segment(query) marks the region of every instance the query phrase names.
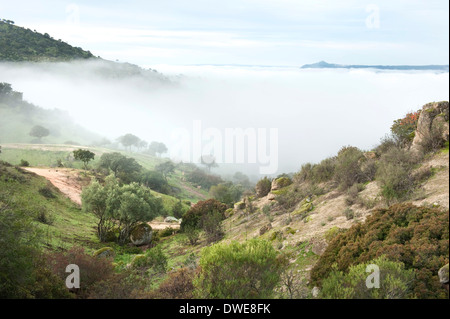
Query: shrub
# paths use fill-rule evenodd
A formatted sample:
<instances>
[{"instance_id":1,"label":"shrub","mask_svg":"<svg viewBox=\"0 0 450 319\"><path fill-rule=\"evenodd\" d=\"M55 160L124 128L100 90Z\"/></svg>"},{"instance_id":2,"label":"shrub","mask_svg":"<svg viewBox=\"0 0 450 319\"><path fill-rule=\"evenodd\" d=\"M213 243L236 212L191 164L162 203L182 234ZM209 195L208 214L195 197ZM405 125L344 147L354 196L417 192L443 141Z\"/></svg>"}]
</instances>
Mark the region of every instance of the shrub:
<instances>
[{"instance_id":1,"label":"shrub","mask_svg":"<svg viewBox=\"0 0 450 319\"><path fill-rule=\"evenodd\" d=\"M157 246L148 250L147 250L145 254L147 258L147 265L151 268L157 273L164 273L167 271L168 263L167 257L162 250L160 246Z\"/></svg>"},{"instance_id":2,"label":"shrub","mask_svg":"<svg viewBox=\"0 0 450 319\"><path fill-rule=\"evenodd\" d=\"M414 138L418 120L421 112L421 110L416 111L408 113L404 118L400 119L394 121L394 123L391 127L391 131L393 136L401 147L406 147L410 146Z\"/></svg>"},{"instance_id":3,"label":"shrub","mask_svg":"<svg viewBox=\"0 0 450 319\"><path fill-rule=\"evenodd\" d=\"M336 161L336 166L335 171L334 178L339 185L341 189L347 189L356 183L359 183L367 181L361 169L361 163L365 161L364 153L356 147L349 146L341 148L338 154Z\"/></svg>"},{"instance_id":4,"label":"shrub","mask_svg":"<svg viewBox=\"0 0 450 319\"><path fill-rule=\"evenodd\" d=\"M189 243L194 246L198 243L200 237L200 233L199 230L194 227L190 226L186 226L184 230L184 234L185 234L187 238Z\"/></svg>"},{"instance_id":5,"label":"shrub","mask_svg":"<svg viewBox=\"0 0 450 319\"><path fill-rule=\"evenodd\" d=\"M274 289L279 282L282 269L282 265L275 250L269 242L257 239L252 239L242 243L234 241L229 244L217 244L203 249L202 256L200 260L200 273L198 278L194 282L198 298L227 298L238 299L269 298L273 297Z\"/></svg>"},{"instance_id":6,"label":"shrub","mask_svg":"<svg viewBox=\"0 0 450 319\"><path fill-rule=\"evenodd\" d=\"M224 213L227 208L226 205L214 199L208 199L210 200L200 201L192 207L190 209L183 217L180 228L183 232L186 226L194 227L198 229L202 228L202 220L204 215L210 214L214 212L219 212L223 218L225 218Z\"/></svg>"},{"instance_id":7,"label":"shrub","mask_svg":"<svg viewBox=\"0 0 450 319\"><path fill-rule=\"evenodd\" d=\"M348 219L346 220L350 220L353 219L355 215L353 210L349 208L348 208L344 211L344 216Z\"/></svg>"},{"instance_id":8,"label":"shrub","mask_svg":"<svg viewBox=\"0 0 450 319\"><path fill-rule=\"evenodd\" d=\"M53 193L52 189L49 187L48 186L44 186L39 189L39 193L46 198L51 199L56 197Z\"/></svg>"},{"instance_id":9,"label":"shrub","mask_svg":"<svg viewBox=\"0 0 450 319\"><path fill-rule=\"evenodd\" d=\"M295 174L294 177L294 182L299 183L301 183L311 180L312 174L313 164L309 163L307 163L302 165L300 171Z\"/></svg>"},{"instance_id":10,"label":"shrub","mask_svg":"<svg viewBox=\"0 0 450 319\"><path fill-rule=\"evenodd\" d=\"M211 186L216 185L217 185L223 182L222 178L219 178L221 177L215 175L209 174L200 169L197 168L192 171L186 174L186 180L196 185L198 185L207 190L209 190Z\"/></svg>"},{"instance_id":11,"label":"shrub","mask_svg":"<svg viewBox=\"0 0 450 319\"><path fill-rule=\"evenodd\" d=\"M336 159L337 158L333 157L332 158L328 158L323 160L318 164L313 166L312 171L312 180L316 183L326 182L332 179L334 175L336 168Z\"/></svg>"},{"instance_id":12,"label":"shrub","mask_svg":"<svg viewBox=\"0 0 450 319\"><path fill-rule=\"evenodd\" d=\"M25 160L21 159L19 166L26 167L30 166L29 162Z\"/></svg>"},{"instance_id":13,"label":"shrub","mask_svg":"<svg viewBox=\"0 0 450 319\"><path fill-rule=\"evenodd\" d=\"M36 220L41 223L48 225L52 225L54 221L54 219L52 215L48 213L46 208L44 207L39 207L38 210L37 217L36 215Z\"/></svg>"},{"instance_id":14,"label":"shrub","mask_svg":"<svg viewBox=\"0 0 450 319\"><path fill-rule=\"evenodd\" d=\"M89 255L84 252L84 248L75 246L66 252L50 252L47 257L49 267L55 275L57 275L60 279L65 280L68 275L65 271L68 264L76 264L80 270L80 289L72 288L71 291L77 294L78 298L86 298L89 294L90 290L96 283L109 278L113 275L114 271L110 258L99 258Z\"/></svg>"},{"instance_id":15,"label":"shrub","mask_svg":"<svg viewBox=\"0 0 450 319\"><path fill-rule=\"evenodd\" d=\"M205 232L208 243L211 243L219 240L223 238L224 232L222 228L221 222L223 219L223 214L217 211L213 211L212 213L206 214L202 216L202 227Z\"/></svg>"},{"instance_id":16,"label":"shrub","mask_svg":"<svg viewBox=\"0 0 450 319\"><path fill-rule=\"evenodd\" d=\"M324 236L327 242L331 242L331 240L335 238L341 231L341 229L336 226L334 226L332 227L326 231Z\"/></svg>"},{"instance_id":17,"label":"shrub","mask_svg":"<svg viewBox=\"0 0 450 319\"><path fill-rule=\"evenodd\" d=\"M158 234L159 237L161 238L170 236L176 232L176 230L170 227L166 227L165 229L160 231Z\"/></svg>"},{"instance_id":18,"label":"shrub","mask_svg":"<svg viewBox=\"0 0 450 319\"><path fill-rule=\"evenodd\" d=\"M392 148L384 154L383 154L380 160L376 175L376 178L380 185L382 190L382 194L388 203L395 199L400 200L406 197L413 191L414 185L412 175L412 170L415 163L414 158L410 152L406 150L398 148Z\"/></svg>"},{"instance_id":19,"label":"shrub","mask_svg":"<svg viewBox=\"0 0 450 319\"><path fill-rule=\"evenodd\" d=\"M182 268L178 270L169 274L169 276L159 287L157 291L156 296L165 299L192 299L193 297L195 288L193 283L196 273L197 272L193 270L188 268Z\"/></svg>"},{"instance_id":20,"label":"shrub","mask_svg":"<svg viewBox=\"0 0 450 319\"><path fill-rule=\"evenodd\" d=\"M172 214L175 218L180 219L184 215L185 211L185 210L181 201L180 199L172 208Z\"/></svg>"},{"instance_id":21,"label":"shrub","mask_svg":"<svg viewBox=\"0 0 450 319\"><path fill-rule=\"evenodd\" d=\"M258 197L260 198L265 196L270 192L271 188L272 182L269 178L265 177L258 181L255 188L257 196Z\"/></svg>"},{"instance_id":22,"label":"shrub","mask_svg":"<svg viewBox=\"0 0 450 319\"><path fill-rule=\"evenodd\" d=\"M396 204L387 209L377 209L361 224L356 224L346 231L336 236L329 244L325 251L311 271L311 281L313 285L320 285L323 279L329 275L332 265L336 262L338 271L347 272L351 266L364 263L383 255L389 260L404 263L406 271L413 268L416 272L416 280L412 287L415 298L448 298L448 293L441 288L438 279L438 269L448 262L449 240L449 211L438 208L418 207L411 204Z\"/></svg>"},{"instance_id":23,"label":"shrub","mask_svg":"<svg viewBox=\"0 0 450 319\"><path fill-rule=\"evenodd\" d=\"M322 284L322 288L320 292L320 297L326 299L400 299L413 297L412 292L412 288L414 281L415 273L412 269L406 270L404 264L399 262L390 261L382 256L371 261L350 267L348 272L339 271L334 264L328 277L323 280ZM366 270L368 265L375 265L379 267L379 282L380 286L377 288L367 288L366 281L369 274Z\"/></svg>"}]
</instances>

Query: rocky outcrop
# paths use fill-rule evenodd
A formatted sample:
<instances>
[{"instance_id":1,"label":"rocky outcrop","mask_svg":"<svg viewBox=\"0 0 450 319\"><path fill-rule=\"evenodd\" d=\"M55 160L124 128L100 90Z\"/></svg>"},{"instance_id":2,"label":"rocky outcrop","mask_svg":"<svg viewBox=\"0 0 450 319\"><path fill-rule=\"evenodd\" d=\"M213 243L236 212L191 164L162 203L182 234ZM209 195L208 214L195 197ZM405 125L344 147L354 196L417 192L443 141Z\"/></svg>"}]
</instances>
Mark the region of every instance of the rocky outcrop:
<instances>
[{"instance_id":1,"label":"rocky outcrop","mask_svg":"<svg viewBox=\"0 0 450 319\"><path fill-rule=\"evenodd\" d=\"M440 102L434 102L424 105L419 117L415 134L411 147L411 151L415 152L419 152L423 150L423 146L427 139L434 138L440 138L445 141L449 141L449 102L445 101ZM436 131L438 134L436 137Z\"/></svg>"},{"instance_id":2,"label":"rocky outcrop","mask_svg":"<svg viewBox=\"0 0 450 319\"><path fill-rule=\"evenodd\" d=\"M94 252L93 256L96 257L100 258L101 257L107 257L105 258L113 257L115 256L115 252L114 252L113 248L109 247L104 247Z\"/></svg>"},{"instance_id":3,"label":"rocky outcrop","mask_svg":"<svg viewBox=\"0 0 450 319\"><path fill-rule=\"evenodd\" d=\"M275 190L278 190L285 187L290 185L292 182L290 178L286 177L281 177L279 178L273 179L271 186L271 192Z\"/></svg>"}]
</instances>

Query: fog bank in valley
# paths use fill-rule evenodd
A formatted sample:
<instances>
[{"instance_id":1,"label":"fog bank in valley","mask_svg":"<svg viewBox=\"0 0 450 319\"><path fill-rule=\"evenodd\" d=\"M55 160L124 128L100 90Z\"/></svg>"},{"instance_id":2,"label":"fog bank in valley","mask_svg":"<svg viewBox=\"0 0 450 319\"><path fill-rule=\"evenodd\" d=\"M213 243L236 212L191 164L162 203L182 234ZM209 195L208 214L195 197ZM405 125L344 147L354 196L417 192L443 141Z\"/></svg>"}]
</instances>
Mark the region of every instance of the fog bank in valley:
<instances>
[{"instance_id":1,"label":"fog bank in valley","mask_svg":"<svg viewBox=\"0 0 450 319\"><path fill-rule=\"evenodd\" d=\"M343 145L353 145L365 150L370 149L388 132L393 121L429 102L449 99L449 73L377 71L371 70L313 70L294 68L219 66L180 66L152 65L151 68L162 72L167 78L158 73L150 74L147 79L133 74L117 77L99 70L98 62L77 62L73 63L33 64L0 64L0 82L10 82L15 90L23 92L25 100L45 108L57 108L68 111L76 122L113 140L123 134L132 133L148 141L160 141L165 143L175 156L174 151L180 147L180 140L173 140L175 132L184 132L189 135L182 144L188 140L191 158L196 162L195 130L202 132L204 138L209 137L208 132L219 132L224 137L227 129L240 129L257 132L261 129L277 129L277 170L274 174L297 171L304 162L317 162L336 153ZM260 165L256 163L245 167L221 164L217 172L231 166L249 174L257 174ZM207 139L202 142L202 153L211 152ZM225 158L225 145L220 153Z\"/></svg>"}]
</instances>

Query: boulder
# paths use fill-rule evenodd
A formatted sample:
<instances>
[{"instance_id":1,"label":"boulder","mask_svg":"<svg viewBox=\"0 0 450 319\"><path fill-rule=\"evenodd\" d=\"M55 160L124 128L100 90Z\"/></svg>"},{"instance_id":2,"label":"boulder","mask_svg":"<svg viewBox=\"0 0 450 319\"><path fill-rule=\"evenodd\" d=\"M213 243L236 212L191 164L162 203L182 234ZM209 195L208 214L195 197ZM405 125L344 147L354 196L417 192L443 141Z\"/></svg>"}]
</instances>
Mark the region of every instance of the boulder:
<instances>
[{"instance_id":1,"label":"boulder","mask_svg":"<svg viewBox=\"0 0 450 319\"><path fill-rule=\"evenodd\" d=\"M440 102L434 102L424 105L421 112L417 123L417 127L413 141L411 147L411 151L416 152L420 152L422 149L422 145L427 137L430 137L433 130L438 128L442 134L441 137L444 141L449 141L449 102L445 101Z\"/></svg>"},{"instance_id":2,"label":"boulder","mask_svg":"<svg viewBox=\"0 0 450 319\"><path fill-rule=\"evenodd\" d=\"M101 257L114 257L115 255L114 249L110 247L104 247L94 252L93 256L96 257L100 258Z\"/></svg>"},{"instance_id":3,"label":"boulder","mask_svg":"<svg viewBox=\"0 0 450 319\"><path fill-rule=\"evenodd\" d=\"M285 187L290 185L292 182L290 178L286 177L282 177L274 179L273 180L271 186L271 191L278 190Z\"/></svg>"},{"instance_id":4,"label":"boulder","mask_svg":"<svg viewBox=\"0 0 450 319\"><path fill-rule=\"evenodd\" d=\"M134 227L130 234L130 240L134 246L146 245L149 244L151 241L153 233L151 226L145 223L141 223Z\"/></svg>"},{"instance_id":5,"label":"boulder","mask_svg":"<svg viewBox=\"0 0 450 319\"><path fill-rule=\"evenodd\" d=\"M235 203L234 208L237 210L241 210L245 209L246 205L245 201L242 201Z\"/></svg>"},{"instance_id":6,"label":"boulder","mask_svg":"<svg viewBox=\"0 0 450 319\"><path fill-rule=\"evenodd\" d=\"M169 223L179 223L179 220L177 218L170 216L166 217L164 220L164 222Z\"/></svg>"}]
</instances>

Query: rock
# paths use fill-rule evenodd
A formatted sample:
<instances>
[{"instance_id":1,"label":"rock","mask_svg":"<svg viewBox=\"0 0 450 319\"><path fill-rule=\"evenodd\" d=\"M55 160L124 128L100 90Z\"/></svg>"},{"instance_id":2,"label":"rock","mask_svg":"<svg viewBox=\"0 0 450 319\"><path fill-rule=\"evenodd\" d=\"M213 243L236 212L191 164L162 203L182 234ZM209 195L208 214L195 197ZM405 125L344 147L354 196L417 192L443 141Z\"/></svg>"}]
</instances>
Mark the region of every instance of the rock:
<instances>
[{"instance_id":1,"label":"rock","mask_svg":"<svg viewBox=\"0 0 450 319\"><path fill-rule=\"evenodd\" d=\"M315 254L321 256L325 251L328 245L326 241L326 240L315 237L310 240L311 245L311 251Z\"/></svg>"},{"instance_id":2,"label":"rock","mask_svg":"<svg viewBox=\"0 0 450 319\"><path fill-rule=\"evenodd\" d=\"M441 130L442 134L441 138L445 141L449 141L449 125L448 121L449 117L449 102L445 101L440 102L434 102L424 105L421 112L417 123L417 127L413 141L410 149L414 152L418 152L422 151L422 145L425 141L426 138L432 136L431 133L433 129L438 128Z\"/></svg>"},{"instance_id":3,"label":"rock","mask_svg":"<svg viewBox=\"0 0 450 319\"><path fill-rule=\"evenodd\" d=\"M104 247L94 252L93 256L96 257L100 258L101 257L114 257L115 255L114 249L110 247Z\"/></svg>"},{"instance_id":4,"label":"rock","mask_svg":"<svg viewBox=\"0 0 450 319\"><path fill-rule=\"evenodd\" d=\"M306 214L314 209L314 206L309 197L305 199L300 203L300 208L296 210L291 214L294 216L299 215L303 215L303 217L306 217Z\"/></svg>"},{"instance_id":5,"label":"rock","mask_svg":"<svg viewBox=\"0 0 450 319\"><path fill-rule=\"evenodd\" d=\"M246 205L244 201L239 201L241 202L237 202L234 206L235 209L237 210L241 210L245 209Z\"/></svg>"},{"instance_id":6,"label":"rock","mask_svg":"<svg viewBox=\"0 0 450 319\"><path fill-rule=\"evenodd\" d=\"M153 232L151 226L145 223L141 223L134 227L130 234L130 239L131 241L135 246L146 245L150 243L152 238Z\"/></svg>"},{"instance_id":7,"label":"rock","mask_svg":"<svg viewBox=\"0 0 450 319\"><path fill-rule=\"evenodd\" d=\"M260 235L262 235L271 229L272 229L272 225L273 224L269 223L260 228L260 232L259 230Z\"/></svg>"},{"instance_id":8,"label":"rock","mask_svg":"<svg viewBox=\"0 0 450 319\"><path fill-rule=\"evenodd\" d=\"M365 152L364 155L366 159L376 159L377 155L376 156L376 152L372 151L367 151L369 152Z\"/></svg>"},{"instance_id":9,"label":"rock","mask_svg":"<svg viewBox=\"0 0 450 319\"><path fill-rule=\"evenodd\" d=\"M166 217L164 220L164 222L169 223L179 223L179 220L177 218L170 216Z\"/></svg>"},{"instance_id":10,"label":"rock","mask_svg":"<svg viewBox=\"0 0 450 319\"><path fill-rule=\"evenodd\" d=\"M273 180L271 186L271 191L278 190L285 187L290 185L292 182L290 178L286 177L282 177L274 179Z\"/></svg>"},{"instance_id":11,"label":"rock","mask_svg":"<svg viewBox=\"0 0 450 319\"><path fill-rule=\"evenodd\" d=\"M441 268L438 272L439 278L441 284L449 284L449 264L447 264Z\"/></svg>"},{"instance_id":12,"label":"rock","mask_svg":"<svg viewBox=\"0 0 450 319\"><path fill-rule=\"evenodd\" d=\"M313 287L312 291L311 292L313 297L316 298L319 296L320 291L319 287Z\"/></svg>"},{"instance_id":13,"label":"rock","mask_svg":"<svg viewBox=\"0 0 450 319\"><path fill-rule=\"evenodd\" d=\"M276 198L275 194L271 193L270 192L267 196L267 200L271 201L275 200L275 196Z\"/></svg>"}]
</instances>

